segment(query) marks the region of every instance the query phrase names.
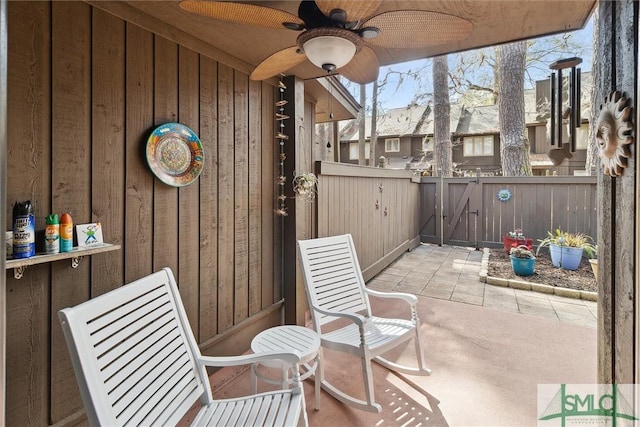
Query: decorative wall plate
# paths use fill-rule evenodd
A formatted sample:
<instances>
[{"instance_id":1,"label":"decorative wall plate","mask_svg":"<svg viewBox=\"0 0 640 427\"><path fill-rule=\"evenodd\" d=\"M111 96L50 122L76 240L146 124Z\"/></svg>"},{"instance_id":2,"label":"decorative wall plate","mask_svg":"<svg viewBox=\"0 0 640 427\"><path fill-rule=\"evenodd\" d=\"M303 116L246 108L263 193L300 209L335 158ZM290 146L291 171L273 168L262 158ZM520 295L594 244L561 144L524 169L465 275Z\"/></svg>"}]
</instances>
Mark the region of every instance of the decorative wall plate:
<instances>
[{"instance_id":1,"label":"decorative wall plate","mask_svg":"<svg viewBox=\"0 0 640 427\"><path fill-rule=\"evenodd\" d=\"M148 138L146 149L146 159L153 174L164 183L171 186L180 187L188 185L197 179L202 171L204 164L204 154L201 142L197 136L190 128L178 123L166 123L157 127Z\"/></svg>"}]
</instances>

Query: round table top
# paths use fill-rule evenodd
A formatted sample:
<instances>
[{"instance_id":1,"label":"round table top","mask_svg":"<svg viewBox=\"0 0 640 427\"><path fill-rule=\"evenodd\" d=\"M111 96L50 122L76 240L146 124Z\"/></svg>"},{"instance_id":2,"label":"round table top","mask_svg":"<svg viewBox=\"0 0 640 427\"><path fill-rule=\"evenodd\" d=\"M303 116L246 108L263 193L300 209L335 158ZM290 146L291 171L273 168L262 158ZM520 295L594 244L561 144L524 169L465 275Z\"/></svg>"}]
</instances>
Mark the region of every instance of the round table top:
<instances>
[{"instance_id":1,"label":"round table top","mask_svg":"<svg viewBox=\"0 0 640 427\"><path fill-rule=\"evenodd\" d=\"M290 325L284 325L271 328L263 331L254 337L251 343L251 348L254 353L269 351L296 351L301 357L300 363L305 363L316 356L320 347L320 336L312 329L300 326Z\"/></svg>"}]
</instances>

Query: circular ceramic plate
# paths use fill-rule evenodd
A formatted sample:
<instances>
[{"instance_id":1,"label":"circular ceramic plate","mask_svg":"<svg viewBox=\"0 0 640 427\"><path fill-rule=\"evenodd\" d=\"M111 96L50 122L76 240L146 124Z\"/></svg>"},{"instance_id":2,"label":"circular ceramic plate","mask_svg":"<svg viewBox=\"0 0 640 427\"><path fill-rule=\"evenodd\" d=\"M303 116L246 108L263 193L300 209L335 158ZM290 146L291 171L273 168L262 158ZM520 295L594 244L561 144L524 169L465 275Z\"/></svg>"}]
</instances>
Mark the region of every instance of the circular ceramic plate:
<instances>
[{"instance_id":1,"label":"circular ceramic plate","mask_svg":"<svg viewBox=\"0 0 640 427\"><path fill-rule=\"evenodd\" d=\"M202 171L204 164L204 155L201 142L197 136L190 128L178 123L166 123L156 128L149 137L146 146L146 158L152 172L164 183L171 186L180 187L188 185L197 179Z\"/></svg>"}]
</instances>

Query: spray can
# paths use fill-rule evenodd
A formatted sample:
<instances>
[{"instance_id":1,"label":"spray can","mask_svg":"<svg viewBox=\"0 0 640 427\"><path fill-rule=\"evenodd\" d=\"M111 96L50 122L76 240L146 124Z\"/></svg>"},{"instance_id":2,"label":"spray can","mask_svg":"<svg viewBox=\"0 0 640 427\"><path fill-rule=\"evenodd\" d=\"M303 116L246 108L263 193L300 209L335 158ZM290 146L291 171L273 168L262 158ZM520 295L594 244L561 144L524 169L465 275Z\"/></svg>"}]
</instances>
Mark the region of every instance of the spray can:
<instances>
[{"instance_id":1,"label":"spray can","mask_svg":"<svg viewBox=\"0 0 640 427\"><path fill-rule=\"evenodd\" d=\"M33 208L30 200L23 202L15 202L13 209L13 259L28 258L35 255L35 219L33 213Z\"/></svg>"},{"instance_id":2,"label":"spray can","mask_svg":"<svg viewBox=\"0 0 640 427\"><path fill-rule=\"evenodd\" d=\"M51 214L46 217L45 236L45 252L48 254L54 254L60 252L60 233L59 218L57 214Z\"/></svg>"},{"instance_id":3,"label":"spray can","mask_svg":"<svg viewBox=\"0 0 640 427\"><path fill-rule=\"evenodd\" d=\"M72 219L70 214L65 213L60 216L60 241L59 248L60 252L70 252L73 247L73 224Z\"/></svg>"}]
</instances>

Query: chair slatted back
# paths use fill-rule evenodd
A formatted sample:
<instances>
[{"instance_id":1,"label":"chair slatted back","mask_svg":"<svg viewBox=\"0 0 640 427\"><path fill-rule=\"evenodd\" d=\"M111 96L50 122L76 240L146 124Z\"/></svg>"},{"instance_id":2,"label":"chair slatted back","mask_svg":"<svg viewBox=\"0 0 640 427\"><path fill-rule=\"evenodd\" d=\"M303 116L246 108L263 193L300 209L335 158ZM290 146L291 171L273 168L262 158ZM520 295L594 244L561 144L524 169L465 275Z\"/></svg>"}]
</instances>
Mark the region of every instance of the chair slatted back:
<instances>
[{"instance_id":1,"label":"chair slatted back","mask_svg":"<svg viewBox=\"0 0 640 427\"><path fill-rule=\"evenodd\" d=\"M71 308L61 310L59 314L89 420L92 425L164 425L177 423L199 398L212 399L208 379L203 383L203 370L195 364L194 351L198 351L179 296L173 275L168 268Z\"/></svg>"},{"instance_id":2,"label":"chair slatted back","mask_svg":"<svg viewBox=\"0 0 640 427\"><path fill-rule=\"evenodd\" d=\"M336 320L336 318L320 314L314 308L345 313L364 313L370 316L370 308L369 301L364 292L364 282L351 235L344 235L306 240L300 240L298 244L305 280L308 299L316 329L329 322Z\"/></svg>"}]
</instances>

